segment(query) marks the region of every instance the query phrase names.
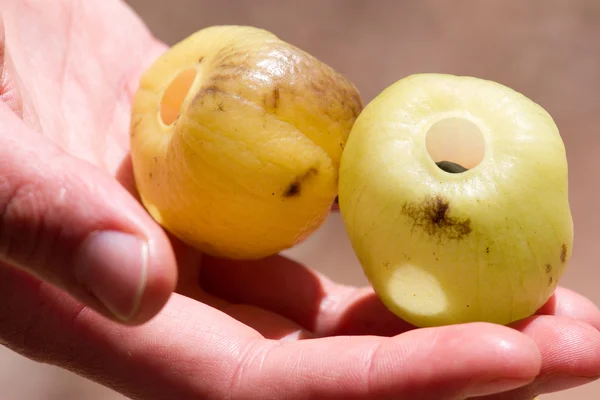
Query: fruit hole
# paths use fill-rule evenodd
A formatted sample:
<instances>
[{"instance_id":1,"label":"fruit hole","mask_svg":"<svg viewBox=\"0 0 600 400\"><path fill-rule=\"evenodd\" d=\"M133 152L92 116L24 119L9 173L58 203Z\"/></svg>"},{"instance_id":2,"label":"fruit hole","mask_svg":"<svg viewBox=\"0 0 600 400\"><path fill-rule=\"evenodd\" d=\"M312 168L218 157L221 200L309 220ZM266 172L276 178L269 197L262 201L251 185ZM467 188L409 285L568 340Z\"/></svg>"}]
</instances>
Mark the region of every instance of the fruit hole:
<instances>
[{"instance_id":1,"label":"fruit hole","mask_svg":"<svg viewBox=\"0 0 600 400\"><path fill-rule=\"evenodd\" d=\"M438 166L445 171L454 173L463 172L476 166L483 160L485 151L485 146L483 134L477 125L467 119L459 118L446 118L435 123L430 127L426 134L426 146L428 154Z\"/></svg>"},{"instance_id":2,"label":"fruit hole","mask_svg":"<svg viewBox=\"0 0 600 400\"><path fill-rule=\"evenodd\" d=\"M175 122L180 112L183 103L196 77L197 73L196 69L188 69L178 74L172 81L163 93L160 105L160 118L165 125L170 125Z\"/></svg>"}]
</instances>

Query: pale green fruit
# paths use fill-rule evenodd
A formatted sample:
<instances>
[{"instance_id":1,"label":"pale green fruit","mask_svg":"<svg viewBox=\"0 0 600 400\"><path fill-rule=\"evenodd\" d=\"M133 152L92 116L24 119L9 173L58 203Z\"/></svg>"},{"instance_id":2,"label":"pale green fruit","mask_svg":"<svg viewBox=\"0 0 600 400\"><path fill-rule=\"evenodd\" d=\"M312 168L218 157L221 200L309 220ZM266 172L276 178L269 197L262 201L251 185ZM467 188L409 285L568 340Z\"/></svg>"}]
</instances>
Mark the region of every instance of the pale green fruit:
<instances>
[{"instance_id":1,"label":"pale green fruit","mask_svg":"<svg viewBox=\"0 0 600 400\"><path fill-rule=\"evenodd\" d=\"M478 321L506 324L531 315L550 298L572 254L573 226L568 197L567 159L563 142L554 121L544 109L521 94L498 83L475 78L436 74L418 74L400 80L382 92L359 114L340 161L339 205L351 243L373 288L388 308L398 316L417 326L431 326ZM435 165L441 161L449 161L467 167L465 172L449 173Z\"/></svg>"}]
</instances>

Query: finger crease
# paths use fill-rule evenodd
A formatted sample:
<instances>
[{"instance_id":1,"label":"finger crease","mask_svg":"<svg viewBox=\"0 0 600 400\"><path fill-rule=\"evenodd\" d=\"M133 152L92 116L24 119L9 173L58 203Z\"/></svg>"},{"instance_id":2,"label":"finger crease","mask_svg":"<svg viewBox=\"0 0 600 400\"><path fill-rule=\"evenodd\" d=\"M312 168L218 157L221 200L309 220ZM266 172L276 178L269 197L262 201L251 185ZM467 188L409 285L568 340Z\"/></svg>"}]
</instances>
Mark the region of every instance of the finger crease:
<instances>
[{"instance_id":1,"label":"finger crease","mask_svg":"<svg viewBox=\"0 0 600 400\"><path fill-rule=\"evenodd\" d=\"M230 379L229 390L228 394L226 398L231 400L236 398L236 393L239 393L247 374L253 371L253 367L258 363L258 369L261 370L266 356L270 349L270 346L261 346L257 349L257 340L251 340L241 350L238 356L235 360L235 368ZM262 341L265 339L256 339Z\"/></svg>"},{"instance_id":2,"label":"finger crease","mask_svg":"<svg viewBox=\"0 0 600 400\"><path fill-rule=\"evenodd\" d=\"M366 376L364 380L365 384L366 395L370 396L373 395L374 390L375 386L374 381L374 377L376 373L377 363L377 359L381 350L382 344L380 343L376 343L369 353L367 359L367 367L365 370Z\"/></svg>"}]
</instances>

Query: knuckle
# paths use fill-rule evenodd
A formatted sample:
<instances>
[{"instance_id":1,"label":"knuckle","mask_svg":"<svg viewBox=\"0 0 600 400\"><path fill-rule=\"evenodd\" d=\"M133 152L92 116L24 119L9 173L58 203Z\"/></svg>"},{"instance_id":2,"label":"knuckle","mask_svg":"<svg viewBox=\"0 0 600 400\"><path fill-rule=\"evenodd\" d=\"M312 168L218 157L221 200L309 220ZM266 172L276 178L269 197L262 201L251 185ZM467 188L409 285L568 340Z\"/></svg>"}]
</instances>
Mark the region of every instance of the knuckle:
<instances>
[{"instance_id":1,"label":"knuckle","mask_svg":"<svg viewBox=\"0 0 600 400\"><path fill-rule=\"evenodd\" d=\"M16 276L18 279L18 273L11 269L7 266L0 263L0 290L3 294L0 304L0 344L25 357L34 361L44 363L48 362L49 360L45 342L44 329L39 329L45 325L45 319L43 315L38 313L32 314L23 312L26 305L23 301L23 293L14 291ZM30 280L24 290L27 291L39 291L40 283Z\"/></svg>"},{"instance_id":2,"label":"knuckle","mask_svg":"<svg viewBox=\"0 0 600 400\"><path fill-rule=\"evenodd\" d=\"M46 212L46 201L36 189L35 184L31 183L18 183L19 179L4 178L0 183L0 253L9 260L27 267L38 251L38 246Z\"/></svg>"},{"instance_id":3,"label":"knuckle","mask_svg":"<svg viewBox=\"0 0 600 400\"><path fill-rule=\"evenodd\" d=\"M67 367L76 362L84 363L86 354L82 349L81 342L77 341L79 318L86 307L73 301L70 297L63 295L60 290L29 275L25 272L17 270L0 261L0 345L5 347L35 362Z\"/></svg>"}]
</instances>

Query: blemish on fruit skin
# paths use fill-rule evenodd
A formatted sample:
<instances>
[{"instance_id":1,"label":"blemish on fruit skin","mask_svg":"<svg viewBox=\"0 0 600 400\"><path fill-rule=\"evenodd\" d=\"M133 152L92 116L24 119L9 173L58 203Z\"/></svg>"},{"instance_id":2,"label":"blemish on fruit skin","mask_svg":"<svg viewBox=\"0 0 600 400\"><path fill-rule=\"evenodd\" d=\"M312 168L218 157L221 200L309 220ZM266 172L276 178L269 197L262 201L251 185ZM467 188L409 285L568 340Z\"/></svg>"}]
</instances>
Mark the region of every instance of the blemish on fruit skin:
<instances>
[{"instance_id":1,"label":"blemish on fruit skin","mask_svg":"<svg viewBox=\"0 0 600 400\"><path fill-rule=\"evenodd\" d=\"M218 87L219 86L212 84L214 85L210 85L203 88L199 91L197 97L199 97L205 94L215 94L223 91Z\"/></svg>"},{"instance_id":2,"label":"blemish on fruit skin","mask_svg":"<svg viewBox=\"0 0 600 400\"><path fill-rule=\"evenodd\" d=\"M284 197L292 197L298 195L300 192L300 183L296 181L293 181L288 187L284 193Z\"/></svg>"},{"instance_id":3,"label":"blemish on fruit skin","mask_svg":"<svg viewBox=\"0 0 600 400\"><path fill-rule=\"evenodd\" d=\"M214 69L220 71L211 77L211 80L218 82L219 81L229 81L238 77L250 69L247 63L248 59L248 55L242 52L236 52L230 47L226 47L220 51L216 58L217 67Z\"/></svg>"},{"instance_id":4,"label":"blemish on fruit skin","mask_svg":"<svg viewBox=\"0 0 600 400\"><path fill-rule=\"evenodd\" d=\"M273 101L273 109L277 109L279 105L280 95L280 90L278 86L276 84L273 89L272 97Z\"/></svg>"},{"instance_id":5,"label":"blemish on fruit skin","mask_svg":"<svg viewBox=\"0 0 600 400\"><path fill-rule=\"evenodd\" d=\"M198 60L198 63L202 63L203 59L204 61L204 56L200 56Z\"/></svg>"},{"instance_id":6,"label":"blemish on fruit skin","mask_svg":"<svg viewBox=\"0 0 600 400\"><path fill-rule=\"evenodd\" d=\"M319 111L335 121L342 119L350 123L354 121L363 109L362 100L358 92L339 84L340 81L350 82L346 76L334 70L324 67L315 68L314 58L304 53L297 54L292 52L285 46L274 45L260 55L252 56L231 46L226 46L214 58L217 72L208 77L210 84L224 88L229 88L229 82L242 79L257 89L255 93L243 95L249 100L261 105L268 112L273 113L280 108L281 99L287 96L308 91L314 93L316 102L315 106ZM280 78L279 74L275 74L271 71L297 71L300 78L292 84ZM338 115L337 107L343 102L346 115L342 116ZM261 80L257 80L256 74L258 70L261 74ZM270 68L262 67L262 62L268 64ZM224 92L229 89L220 89ZM343 149L343 143L339 146Z\"/></svg>"},{"instance_id":7,"label":"blemish on fruit skin","mask_svg":"<svg viewBox=\"0 0 600 400\"><path fill-rule=\"evenodd\" d=\"M551 286L553 283L553 277L551 276L549 276L548 282L548 286Z\"/></svg>"},{"instance_id":8,"label":"blemish on fruit skin","mask_svg":"<svg viewBox=\"0 0 600 400\"><path fill-rule=\"evenodd\" d=\"M547 264L545 270L546 274L550 274L552 271L552 266L549 264Z\"/></svg>"},{"instance_id":9,"label":"blemish on fruit skin","mask_svg":"<svg viewBox=\"0 0 600 400\"><path fill-rule=\"evenodd\" d=\"M225 61L221 63L218 66L219 69L235 69L235 68L240 66L240 65L230 61Z\"/></svg>"},{"instance_id":10,"label":"blemish on fruit skin","mask_svg":"<svg viewBox=\"0 0 600 400\"><path fill-rule=\"evenodd\" d=\"M134 120L133 118L131 129L131 137L134 138L137 132L139 130L137 129L142 122L142 118L138 116Z\"/></svg>"},{"instance_id":11,"label":"blemish on fruit skin","mask_svg":"<svg viewBox=\"0 0 600 400\"><path fill-rule=\"evenodd\" d=\"M233 80L234 78L234 76L230 74L220 73L212 76L211 79L215 84L224 81Z\"/></svg>"},{"instance_id":12,"label":"blemish on fruit skin","mask_svg":"<svg viewBox=\"0 0 600 400\"><path fill-rule=\"evenodd\" d=\"M280 88L278 84L274 84L274 85L271 91L263 94L262 101L263 105L266 110L276 111L279 106L280 98Z\"/></svg>"},{"instance_id":13,"label":"blemish on fruit skin","mask_svg":"<svg viewBox=\"0 0 600 400\"><path fill-rule=\"evenodd\" d=\"M309 79L306 83L307 88L313 92L319 97L321 97L325 100L334 99L341 103L343 101L344 105L348 105L354 119L359 115L363 108L363 102L358 92L350 91L346 88L342 88L336 84L337 80L347 81L346 76L335 71L330 71L331 76L322 77L319 79ZM328 111L328 107L323 108ZM334 75L336 79L333 78Z\"/></svg>"},{"instance_id":14,"label":"blemish on fruit skin","mask_svg":"<svg viewBox=\"0 0 600 400\"><path fill-rule=\"evenodd\" d=\"M194 104L199 103L200 105L204 105L205 97L209 95L215 96L218 94L226 94L221 88L214 84L210 84L201 88L198 92L194 97L192 101ZM223 111L222 107L217 103L217 111Z\"/></svg>"},{"instance_id":15,"label":"blemish on fruit skin","mask_svg":"<svg viewBox=\"0 0 600 400\"><path fill-rule=\"evenodd\" d=\"M301 176L297 177L294 181L290 183L284 192L283 197L287 198L299 196L301 191L302 184L308 179L313 176L318 175L318 171L315 167L311 168L305 173Z\"/></svg>"},{"instance_id":16,"label":"blemish on fruit skin","mask_svg":"<svg viewBox=\"0 0 600 400\"><path fill-rule=\"evenodd\" d=\"M560 259L562 263L565 263L567 254L567 248L565 243L563 243L561 247Z\"/></svg>"},{"instance_id":17,"label":"blemish on fruit skin","mask_svg":"<svg viewBox=\"0 0 600 400\"><path fill-rule=\"evenodd\" d=\"M402 212L408 217L413 220L413 229L416 228L422 229L428 235L440 239L459 240L470 234L472 230L471 225L471 220L468 218L461 219L450 215L451 208L448 200L439 194L434 196L427 196L421 203L405 203L402 208Z\"/></svg>"}]
</instances>

